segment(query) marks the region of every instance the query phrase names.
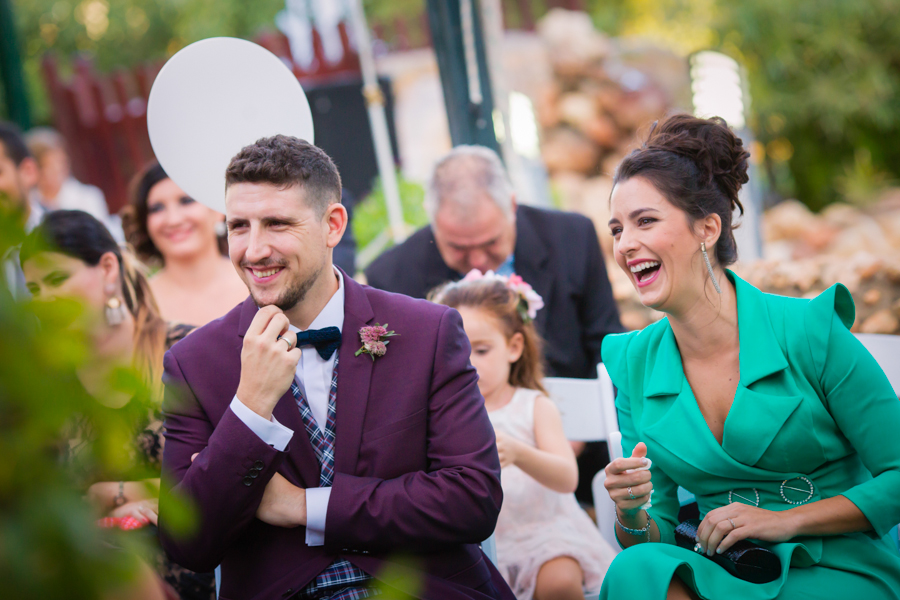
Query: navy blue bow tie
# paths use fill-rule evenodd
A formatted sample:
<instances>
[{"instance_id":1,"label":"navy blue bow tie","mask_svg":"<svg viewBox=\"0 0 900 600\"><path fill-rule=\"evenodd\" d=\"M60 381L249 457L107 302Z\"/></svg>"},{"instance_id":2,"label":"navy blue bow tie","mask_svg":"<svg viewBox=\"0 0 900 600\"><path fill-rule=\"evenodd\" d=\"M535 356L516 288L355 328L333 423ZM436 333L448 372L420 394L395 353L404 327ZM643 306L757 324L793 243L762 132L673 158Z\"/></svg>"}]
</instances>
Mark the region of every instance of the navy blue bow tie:
<instances>
[{"instance_id":1,"label":"navy blue bow tie","mask_svg":"<svg viewBox=\"0 0 900 600\"><path fill-rule=\"evenodd\" d=\"M338 327L332 326L317 330L308 330L296 333L297 339L296 347L306 346L310 345L314 346L319 354L324 360L328 360L336 350L340 347L341 341L341 331Z\"/></svg>"}]
</instances>

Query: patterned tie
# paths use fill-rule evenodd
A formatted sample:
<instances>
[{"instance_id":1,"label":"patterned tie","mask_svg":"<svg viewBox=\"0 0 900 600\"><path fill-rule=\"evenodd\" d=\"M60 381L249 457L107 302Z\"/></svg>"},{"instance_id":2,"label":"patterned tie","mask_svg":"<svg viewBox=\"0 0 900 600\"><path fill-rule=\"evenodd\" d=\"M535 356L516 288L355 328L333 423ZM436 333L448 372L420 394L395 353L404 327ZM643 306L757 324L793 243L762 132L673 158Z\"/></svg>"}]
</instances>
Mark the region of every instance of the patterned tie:
<instances>
[{"instance_id":1,"label":"patterned tie","mask_svg":"<svg viewBox=\"0 0 900 600\"><path fill-rule=\"evenodd\" d=\"M335 404L337 388L338 359L336 356L328 402L326 424L322 430L318 427L309 405L295 379L290 388L299 409L304 425L320 466L320 487L328 487L332 485L334 474L334 460L336 411ZM377 593L367 586L373 578L347 560L339 559L330 565L293 598L300 599L357 600L374 597Z\"/></svg>"}]
</instances>

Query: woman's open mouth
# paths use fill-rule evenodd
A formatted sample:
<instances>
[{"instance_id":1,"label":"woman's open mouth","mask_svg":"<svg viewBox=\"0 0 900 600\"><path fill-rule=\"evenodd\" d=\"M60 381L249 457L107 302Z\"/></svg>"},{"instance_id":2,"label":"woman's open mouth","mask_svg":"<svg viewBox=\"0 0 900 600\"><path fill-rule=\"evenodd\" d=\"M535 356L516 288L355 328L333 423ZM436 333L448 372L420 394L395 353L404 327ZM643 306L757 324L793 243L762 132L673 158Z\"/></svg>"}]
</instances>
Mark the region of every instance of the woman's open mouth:
<instances>
[{"instance_id":1,"label":"woman's open mouth","mask_svg":"<svg viewBox=\"0 0 900 600\"><path fill-rule=\"evenodd\" d=\"M661 263L657 261L645 261L629 267L638 287L644 287L650 284L657 279L661 267Z\"/></svg>"}]
</instances>

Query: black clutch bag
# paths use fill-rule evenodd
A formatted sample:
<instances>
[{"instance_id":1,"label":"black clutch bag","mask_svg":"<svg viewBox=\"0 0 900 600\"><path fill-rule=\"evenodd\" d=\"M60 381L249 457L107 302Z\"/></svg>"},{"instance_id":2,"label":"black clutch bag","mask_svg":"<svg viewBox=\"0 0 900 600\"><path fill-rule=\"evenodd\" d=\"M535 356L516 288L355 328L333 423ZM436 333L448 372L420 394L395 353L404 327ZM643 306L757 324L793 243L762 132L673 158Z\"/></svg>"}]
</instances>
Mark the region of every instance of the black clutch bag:
<instances>
[{"instance_id":1,"label":"black clutch bag","mask_svg":"<svg viewBox=\"0 0 900 600\"><path fill-rule=\"evenodd\" d=\"M740 540L725 552L711 556L703 555L721 566L734 576L745 581L758 584L771 582L779 578L781 574L781 562L777 555L770 550L746 540ZM701 521L694 519L683 521L674 531L676 543L679 547L694 551L697 540L697 531Z\"/></svg>"}]
</instances>

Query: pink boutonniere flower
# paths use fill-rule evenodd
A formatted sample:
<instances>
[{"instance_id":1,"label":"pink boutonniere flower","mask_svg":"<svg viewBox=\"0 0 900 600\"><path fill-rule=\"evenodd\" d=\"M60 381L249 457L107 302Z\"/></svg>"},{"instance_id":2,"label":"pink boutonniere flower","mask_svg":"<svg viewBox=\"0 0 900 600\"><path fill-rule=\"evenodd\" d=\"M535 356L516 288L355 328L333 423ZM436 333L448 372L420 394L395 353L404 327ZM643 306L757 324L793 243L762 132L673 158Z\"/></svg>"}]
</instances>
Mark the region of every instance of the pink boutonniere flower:
<instances>
[{"instance_id":1,"label":"pink boutonniere flower","mask_svg":"<svg viewBox=\"0 0 900 600\"><path fill-rule=\"evenodd\" d=\"M359 333L363 345L360 349L356 351L355 356L365 353L370 355L373 361L378 357L385 355L386 351L386 347L389 341L382 339L398 335L393 331L387 330L388 323L383 325L377 324L360 328Z\"/></svg>"}]
</instances>

